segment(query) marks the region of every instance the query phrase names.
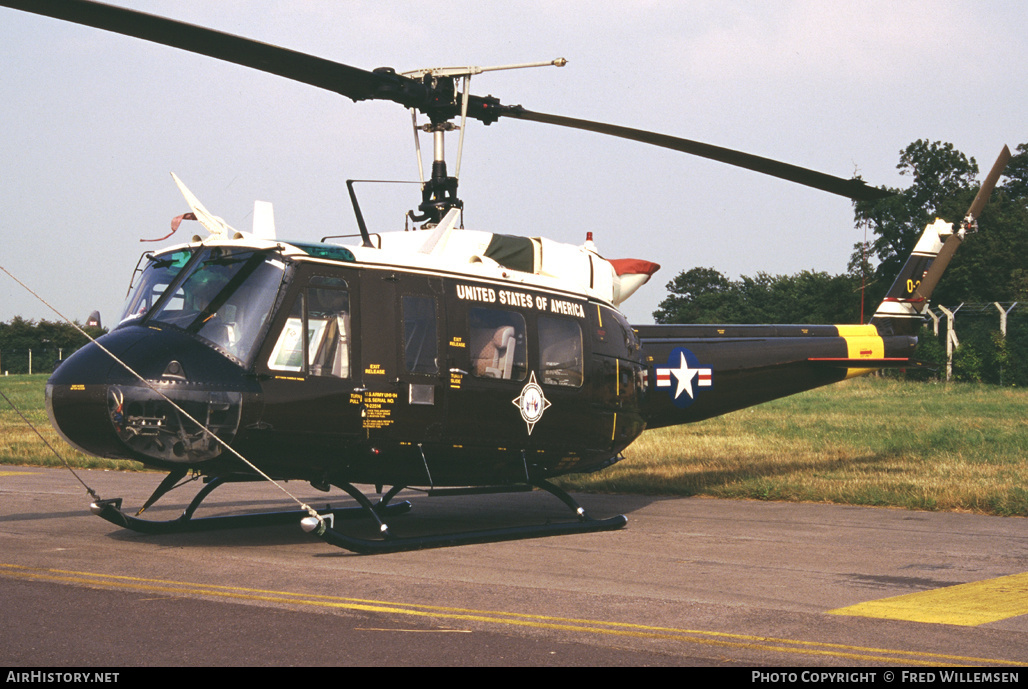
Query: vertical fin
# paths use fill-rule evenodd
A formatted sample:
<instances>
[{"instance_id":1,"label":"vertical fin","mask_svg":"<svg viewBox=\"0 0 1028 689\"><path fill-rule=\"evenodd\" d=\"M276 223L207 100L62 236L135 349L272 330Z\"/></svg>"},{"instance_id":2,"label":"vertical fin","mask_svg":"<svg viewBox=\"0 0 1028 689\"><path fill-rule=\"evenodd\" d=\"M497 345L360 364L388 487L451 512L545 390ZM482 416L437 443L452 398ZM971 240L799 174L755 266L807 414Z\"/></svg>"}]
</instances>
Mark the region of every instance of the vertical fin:
<instances>
[{"instance_id":1,"label":"vertical fin","mask_svg":"<svg viewBox=\"0 0 1028 689\"><path fill-rule=\"evenodd\" d=\"M934 223L928 225L870 322L877 327L881 335L916 335L919 330L928 306L928 295L918 294L922 281L950 238L955 236L953 225L938 218ZM955 245L950 245L955 251Z\"/></svg>"}]
</instances>

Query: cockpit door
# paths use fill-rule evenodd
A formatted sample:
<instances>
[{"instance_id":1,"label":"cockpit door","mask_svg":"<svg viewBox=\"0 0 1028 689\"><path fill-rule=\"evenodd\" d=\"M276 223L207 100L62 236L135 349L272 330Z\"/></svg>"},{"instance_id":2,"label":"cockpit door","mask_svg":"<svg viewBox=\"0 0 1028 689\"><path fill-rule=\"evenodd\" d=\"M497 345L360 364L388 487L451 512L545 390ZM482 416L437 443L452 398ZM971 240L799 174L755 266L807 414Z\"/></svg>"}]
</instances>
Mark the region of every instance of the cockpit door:
<instances>
[{"instance_id":1,"label":"cockpit door","mask_svg":"<svg viewBox=\"0 0 1028 689\"><path fill-rule=\"evenodd\" d=\"M298 446L328 462L338 461L347 445L358 442L362 435L361 410L353 395L361 383L355 367L360 360L360 342L355 335L360 329L358 270L307 265L301 267L272 324L256 365L256 372L261 379L265 402L261 425L272 442L280 443L285 454Z\"/></svg>"}]
</instances>

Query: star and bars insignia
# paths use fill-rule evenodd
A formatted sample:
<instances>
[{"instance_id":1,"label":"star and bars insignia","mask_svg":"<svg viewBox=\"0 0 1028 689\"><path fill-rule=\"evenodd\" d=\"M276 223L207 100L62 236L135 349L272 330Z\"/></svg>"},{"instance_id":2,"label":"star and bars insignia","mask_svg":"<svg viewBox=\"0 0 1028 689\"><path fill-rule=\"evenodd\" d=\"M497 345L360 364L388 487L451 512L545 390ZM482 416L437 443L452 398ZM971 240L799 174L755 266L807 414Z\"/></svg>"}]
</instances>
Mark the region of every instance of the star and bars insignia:
<instances>
[{"instance_id":1,"label":"star and bars insignia","mask_svg":"<svg viewBox=\"0 0 1028 689\"><path fill-rule=\"evenodd\" d=\"M671 353L666 367L659 367L655 369L656 374L655 387L667 389L675 405L684 408L693 404L700 389L712 387L713 377L712 368L701 366L695 355L687 349L678 347L674 349Z\"/></svg>"}]
</instances>

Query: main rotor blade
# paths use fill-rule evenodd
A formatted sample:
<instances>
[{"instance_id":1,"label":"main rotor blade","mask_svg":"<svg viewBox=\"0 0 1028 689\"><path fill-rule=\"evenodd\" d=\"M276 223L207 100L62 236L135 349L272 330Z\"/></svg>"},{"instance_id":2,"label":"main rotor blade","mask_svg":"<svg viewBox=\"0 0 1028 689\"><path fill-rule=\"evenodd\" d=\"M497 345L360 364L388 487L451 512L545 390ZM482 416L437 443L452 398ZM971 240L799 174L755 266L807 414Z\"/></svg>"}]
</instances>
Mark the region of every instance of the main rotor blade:
<instances>
[{"instance_id":1,"label":"main rotor blade","mask_svg":"<svg viewBox=\"0 0 1028 689\"><path fill-rule=\"evenodd\" d=\"M336 92L357 101L382 96L382 91L395 90L407 82L417 87L417 82L398 75L372 72L230 34L146 13L87 0L0 0L1 6L50 17L130 36L249 67Z\"/></svg>"},{"instance_id":2,"label":"main rotor blade","mask_svg":"<svg viewBox=\"0 0 1028 689\"><path fill-rule=\"evenodd\" d=\"M459 109L451 96L423 82L400 75L389 69L368 71L299 52L175 20L88 0L0 0L2 6L119 33L241 65L335 92L357 101L369 99L389 100L424 112L436 123L458 115ZM856 200L874 200L890 196L891 192L869 186L857 179L844 179L766 158L681 138L615 125L529 111L519 106L504 106L496 98L470 96L467 115L488 124L503 116L601 133L683 152L745 168Z\"/></svg>"},{"instance_id":3,"label":"main rotor blade","mask_svg":"<svg viewBox=\"0 0 1028 689\"><path fill-rule=\"evenodd\" d=\"M502 115L510 117L595 132L632 140L687 153L759 172L856 200L875 200L891 196L892 192L869 186L859 179L844 179L782 162L712 145L667 135L615 125L530 111L519 107L504 108Z\"/></svg>"}]
</instances>

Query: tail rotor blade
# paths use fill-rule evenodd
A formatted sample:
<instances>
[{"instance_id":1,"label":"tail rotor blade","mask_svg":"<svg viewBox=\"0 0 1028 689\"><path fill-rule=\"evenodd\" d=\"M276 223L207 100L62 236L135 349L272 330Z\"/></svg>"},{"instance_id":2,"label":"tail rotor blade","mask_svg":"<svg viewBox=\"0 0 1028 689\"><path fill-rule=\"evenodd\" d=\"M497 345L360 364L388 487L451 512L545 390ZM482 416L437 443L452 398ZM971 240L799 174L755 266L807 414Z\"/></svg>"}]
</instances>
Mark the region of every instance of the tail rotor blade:
<instances>
[{"instance_id":1,"label":"tail rotor blade","mask_svg":"<svg viewBox=\"0 0 1028 689\"><path fill-rule=\"evenodd\" d=\"M940 251L927 270L913 296L917 299L928 299L941 278L951 259L962 242L966 232L966 226L947 238ZM1004 146L997 160L982 185L968 212L967 223L973 223L981 213L989 199L994 188L1011 158L1011 154L1008 147Z\"/></svg>"},{"instance_id":2,"label":"tail rotor blade","mask_svg":"<svg viewBox=\"0 0 1028 689\"><path fill-rule=\"evenodd\" d=\"M1005 145L990 172L983 183L968 212L968 216L972 219L976 219L984 208L995 186L1009 162L1011 155L1008 146Z\"/></svg>"}]
</instances>

